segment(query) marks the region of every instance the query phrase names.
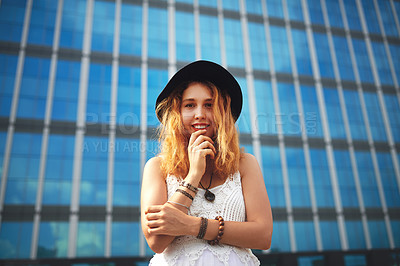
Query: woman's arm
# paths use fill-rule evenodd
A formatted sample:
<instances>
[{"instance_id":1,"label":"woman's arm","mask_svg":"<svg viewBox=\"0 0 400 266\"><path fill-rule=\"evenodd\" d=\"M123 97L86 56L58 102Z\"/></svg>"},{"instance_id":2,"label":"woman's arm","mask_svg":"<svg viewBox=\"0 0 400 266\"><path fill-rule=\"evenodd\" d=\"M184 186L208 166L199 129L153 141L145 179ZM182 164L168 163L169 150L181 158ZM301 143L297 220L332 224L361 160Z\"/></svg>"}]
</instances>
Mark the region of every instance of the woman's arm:
<instances>
[{"instance_id":1,"label":"woman's arm","mask_svg":"<svg viewBox=\"0 0 400 266\"><path fill-rule=\"evenodd\" d=\"M164 205L167 200L167 190L165 180L161 172L160 165L161 158L156 157L149 160L146 164L144 168L142 183L141 194L141 222L142 230L146 239L148 244L153 251L157 253L162 252L165 248L174 238L173 236L161 235L155 235L149 233L149 229L147 224L146 215L149 207L155 205Z\"/></svg>"},{"instance_id":2,"label":"woman's arm","mask_svg":"<svg viewBox=\"0 0 400 266\"><path fill-rule=\"evenodd\" d=\"M143 175L141 195L141 222L142 230L149 246L155 253L160 253L174 240L175 236L188 234L187 232L191 230L193 226L196 226L187 214L188 209L181 205L189 207L192 202L188 197L181 193L176 192L168 199L166 182L160 168L161 158L156 157L149 160L145 166ZM185 187L178 187L185 191L194 197L194 193ZM187 176L186 179L191 180L192 176ZM168 228L168 230L160 233L164 228ZM155 232L154 227L157 227L159 230Z\"/></svg>"},{"instance_id":3,"label":"woman's arm","mask_svg":"<svg viewBox=\"0 0 400 266\"><path fill-rule=\"evenodd\" d=\"M273 227L273 219L270 204L261 170L256 158L250 154L243 154L240 162L240 166L239 170L241 175L243 193L246 211L246 222L225 222L225 231L220 243L224 243L247 248L258 249L270 249ZM206 238L214 239L218 233L218 221L213 220L209 230L210 236L206 233Z\"/></svg>"},{"instance_id":4,"label":"woman's arm","mask_svg":"<svg viewBox=\"0 0 400 266\"><path fill-rule=\"evenodd\" d=\"M247 220L246 222L237 222L229 221L225 222L225 228L221 243L233 245L247 248L260 249L269 249L272 235L272 215L270 205L261 170L255 157L249 154L244 154L240 162L240 171L242 179L242 186L245 203ZM153 206L148 216L152 223L152 229L150 230L152 235L190 235L197 236L200 226L200 218L189 216L181 212L179 214L176 208L162 206ZM209 240L215 239L218 233L218 221L214 220L208 220L208 226L204 239Z\"/></svg>"}]
</instances>

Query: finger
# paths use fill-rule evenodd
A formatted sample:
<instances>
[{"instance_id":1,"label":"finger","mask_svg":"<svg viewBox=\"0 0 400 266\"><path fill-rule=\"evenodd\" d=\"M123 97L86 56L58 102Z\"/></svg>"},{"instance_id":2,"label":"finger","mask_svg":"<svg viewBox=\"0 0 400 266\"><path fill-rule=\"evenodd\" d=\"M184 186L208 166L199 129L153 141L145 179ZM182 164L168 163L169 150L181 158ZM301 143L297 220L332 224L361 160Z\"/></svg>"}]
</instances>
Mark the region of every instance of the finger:
<instances>
[{"instance_id":1,"label":"finger","mask_svg":"<svg viewBox=\"0 0 400 266\"><path fill-rule=\"evenodd\" d=\"M153 206L148 206L146 210L145 209L145 214L158 212L161 211L163 205L151 205Z\"/></svg>"},{"instance_id":2,"label":"finger","mask_svg":"<svg viewBox=\"0 0 400 266\"><path fill-rule=\"evenodd\" d=\"M158 212L156 213L147 213L145 217L147 221L156 220L160 218L160 216Z\"/></svg>"},{"instance_id":3,"label":"finger","mask_svg":"<svg viewBox=\"0 0 400 266\"><path fill-rule=\"evenodd\" d=\"M196 146L200 149L211 149L215 154L216 152L215 146L208 141L206 141L202 142L200 145Z\"/></svg>"},{"instance_id":4,"label":"finger","mask_svg":"<svg viewBox=\"0 0 400 266\"><path fill-rule=\"evenodd\" d=\"M203 149L205 150L201 150L200 152L203 157L204 155L204 159L208 154L212 160L213 159L215 158L215 154L212 150L208 149Z\"/></svg>"},{"instance_id":5,"label":"finger","mask_svg":"<svg viewBox=\"0 0 400 266\"><path fill-rule=\"evenodd\" d=\"M199 130L192 133L190 138L189 141L189 145L193 145L193 144L198 137L202 134L203 134L208 130L204 129L201 129L203 130Z\"/></svg>"},{"instance_id":6,"label":"finger","mask_svg":"<svg viewBox=\"0 0 400 266\"><path fill-rule=\"evenodd\" d=\"M154 221L148 221L146 224L148 228L156 228L161 226L162 224L161 222L157 220L152 220Z\"/></svg>"},{"instance_id":7,"label":"finger","mask_svg":"<svg viewBox=\"0 0 400 266\"><path fill-rule=\"evenodd\" d=\"M192 146L194 147L200 145L202 143L207 141L208 142L212 144L213 146L214 142L211 138L207 136L202 135L198 137L194 142Z\"/></svg>"}]
</instances>

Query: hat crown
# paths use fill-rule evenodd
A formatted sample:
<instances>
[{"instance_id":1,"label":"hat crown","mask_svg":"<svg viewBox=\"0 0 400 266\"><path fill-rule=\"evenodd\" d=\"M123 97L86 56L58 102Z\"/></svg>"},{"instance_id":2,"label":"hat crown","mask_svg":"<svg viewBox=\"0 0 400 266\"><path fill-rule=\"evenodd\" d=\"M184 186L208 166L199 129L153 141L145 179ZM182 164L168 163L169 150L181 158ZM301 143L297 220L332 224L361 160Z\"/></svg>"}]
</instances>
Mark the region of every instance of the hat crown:
<instances>
[{"instance_id":1,"label":"hat crown","mask_svg":"<svg viewBox=\"0 0 400 266\"><path fill-rule=\"evenodd\" d=\"M208 81L215 85L219 90L224 92L231 97L231 112L236 122L241 112L243 102L243 98L240 86L236 80L230 72L220 65L210 61L200 60L191 63L185 66L175 73L175 74L169 81L156 100L156 115L161 122L162 110L157 110L158 104L171 95L173 91L180 87L181 84L192 81Z\"/></svg>"}]
</instances>

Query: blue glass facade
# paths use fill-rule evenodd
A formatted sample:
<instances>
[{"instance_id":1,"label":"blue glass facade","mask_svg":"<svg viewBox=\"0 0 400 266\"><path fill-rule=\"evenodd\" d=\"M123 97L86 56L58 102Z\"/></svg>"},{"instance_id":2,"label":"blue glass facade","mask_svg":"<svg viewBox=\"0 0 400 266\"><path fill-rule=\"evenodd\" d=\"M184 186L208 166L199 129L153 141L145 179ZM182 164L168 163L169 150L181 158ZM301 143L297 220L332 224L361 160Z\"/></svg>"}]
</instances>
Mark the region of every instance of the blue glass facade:
<instances>
[{"instance_id":1,"label":"blue glass facade","mask_svg":"<svg viewBox=\"0 0 400 266\"><path fill-rule=\"evenodd\" d=\"M206 59L222 64L234 74L243 89L244 102L242 114L237 124L242 146L260 161L274 216L274 230L270 254L309 252L372 250L385 249L399 251L400 244L400 2L396 0L224 0L217 1L189 0L155 1L151 0L0 0L0 259L20 259L148 256L152 254L142 235L139 220L141 174L144 163L158 152L156 129L159 123L154 112L155 99L175 70L196 59ZM344 265L363 265L368 258L351 254L342 257ZM303 256L297 262L298 266L316 263L322 258Z\"/></svg>"}]
</instances>

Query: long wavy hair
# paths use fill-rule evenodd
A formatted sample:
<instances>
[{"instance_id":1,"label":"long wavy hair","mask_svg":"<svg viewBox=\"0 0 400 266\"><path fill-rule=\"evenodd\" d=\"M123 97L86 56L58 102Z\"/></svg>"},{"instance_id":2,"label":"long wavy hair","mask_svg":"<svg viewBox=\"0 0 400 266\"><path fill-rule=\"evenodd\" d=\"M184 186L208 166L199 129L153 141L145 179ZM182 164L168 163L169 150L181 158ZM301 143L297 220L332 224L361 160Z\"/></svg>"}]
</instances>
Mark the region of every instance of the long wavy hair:
<instances>
[{"instance_id":1,"label":"long wavy hair","mask_svg":"<svg viewBox=\"0 0 400 266\"><path fill-rule=\"evenodd\" d=\"M199 83L204 85L209 88L212 94L213 98L212 106L213 110L213 116L216 128L216 136L214 143L217 153L214 159L214 175L225 178L238 171L241 152L239 145L239 138L234 119L231 112L231 99L229 95L221 91L212 83L205 81L190 81L182 84L167 98L158 104L156 112L161 114L161 124L159 128L159 138L161 145L161 150L159 156L162 158L161 163L161 169L165 176L172 175L183 178L188 174L190 166L187 149L190 136L183 125L180 109L181 109L183 91L190 85L194 83Z\"/></svg>"}]
</instances>

